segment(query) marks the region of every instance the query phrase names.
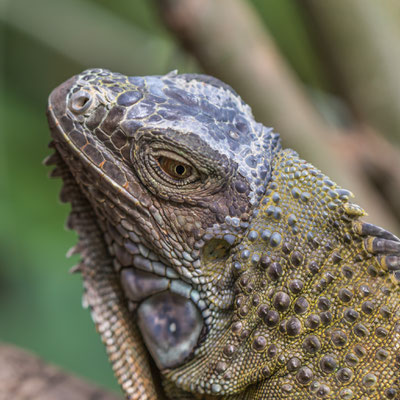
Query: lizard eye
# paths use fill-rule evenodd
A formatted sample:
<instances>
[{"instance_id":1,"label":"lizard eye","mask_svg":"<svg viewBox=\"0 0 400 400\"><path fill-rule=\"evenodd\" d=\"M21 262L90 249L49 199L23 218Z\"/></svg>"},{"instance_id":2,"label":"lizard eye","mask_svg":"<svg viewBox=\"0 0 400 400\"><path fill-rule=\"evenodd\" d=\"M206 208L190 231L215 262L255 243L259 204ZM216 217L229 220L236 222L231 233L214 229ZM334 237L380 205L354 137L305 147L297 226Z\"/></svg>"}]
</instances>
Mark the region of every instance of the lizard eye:
<instances>
[{"instance_id":1,"label":"lizard eye","mask_svg":"<svg viewBox=\"0 0 400 400\"><path fill-rule=\"evenodd\" d=\"M149 146L144 139L144 143L139 141L134 143L131 150L131 160L133 165L139 176L150 190L162 196L168 196L168 199L176 199L184 193L202 186L208 177L207 170L187 149L178 147L168 143L154 143L153 140Z\"/></svg>"},{"instance_id":2,"label":"lizard eye","mask_svg":"<svg viewBox=\"0 0 400 400\"><path fill-rule=\"evenodd\" d=\"M185 163L181 161L176 160L166 157L162 156L157 159L158 163L163 171L171 177L178 180L187 178L187 177L191 176L192 172L192 167Z\"/></svg>"},{"instance_id":3,"label":"lizard eye","mask_svg":"<svg viewBox=\"0 0 400 400\"><path fill-rule=\"evenodd\" d=\"M187 185L197 181L202 178L196 167L191 164L186 158L173 151L161 149L163 150L156 150L149 159L149 170L155 179L161 183L170 185L174 187Z\"/></svg>"}]
</instances>

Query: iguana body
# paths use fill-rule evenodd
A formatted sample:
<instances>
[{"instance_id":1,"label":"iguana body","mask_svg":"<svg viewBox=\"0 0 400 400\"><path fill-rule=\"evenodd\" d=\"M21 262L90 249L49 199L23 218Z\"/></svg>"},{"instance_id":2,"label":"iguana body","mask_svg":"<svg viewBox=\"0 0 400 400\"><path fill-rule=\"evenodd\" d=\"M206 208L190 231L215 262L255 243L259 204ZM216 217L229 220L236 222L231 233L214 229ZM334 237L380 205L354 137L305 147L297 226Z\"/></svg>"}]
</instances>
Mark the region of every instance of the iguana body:
<instances>
[{"instance_id":1,"label":"iguana body","mask_svg":"<svg viewBox=\"0 0 400 400\"><path fill-rule=\"evenodd\" d=\"M281 149L278 135L253 120L251 110L230 87L213 78L201 75L169 75L152 77L129 77L98 69L85 71L54 90L50 97L48 114L56 153L47 162L57 164L54 174L62 176L65 183L61 196L73 205L68 225L77 231L80 238L76 251L81 252L86 301L105 344L116 375L128 399L319 399L400 399L400 331L399 318L400 296L395 274L400 268L400 241L387 231L360 221L365 211L348 201L352 193L342 189L292 151Z\"/></svg>"}]
</instances>

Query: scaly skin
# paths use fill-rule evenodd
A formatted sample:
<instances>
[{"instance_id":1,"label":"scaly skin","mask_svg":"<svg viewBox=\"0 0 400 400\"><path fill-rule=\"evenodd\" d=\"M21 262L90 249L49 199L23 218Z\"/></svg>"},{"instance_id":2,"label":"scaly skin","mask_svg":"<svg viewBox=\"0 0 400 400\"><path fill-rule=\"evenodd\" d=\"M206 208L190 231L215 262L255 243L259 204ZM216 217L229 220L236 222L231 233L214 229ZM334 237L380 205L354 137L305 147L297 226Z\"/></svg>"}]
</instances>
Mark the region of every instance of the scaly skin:
<instances>
[{"instance_id":1,"label":"scaly skin","mask_svg":"<svg viewBox=\"0 0 400 400\"><path fill-rule=\"evenodd\" d=\"M351 193L342 189L291 150L281 150L278 136L254 120L250 109L231 88L216 79L201 75L178 75L174 73L157 77L129 77L99 69L85 71L56 88L50 96L48 114L55 152L46 163L57 165L52 174L62 177L65 184L60 197L73 205L68 225L78 232L80 239L76 249L83 257L78 269L84 276L85 299L105 345L116 375L128 399L394 399L400 398L400 297L396 274L400 267L400 241L389 232L361 221L364 211L350 201Z\"/></svg>"}]
</instances>

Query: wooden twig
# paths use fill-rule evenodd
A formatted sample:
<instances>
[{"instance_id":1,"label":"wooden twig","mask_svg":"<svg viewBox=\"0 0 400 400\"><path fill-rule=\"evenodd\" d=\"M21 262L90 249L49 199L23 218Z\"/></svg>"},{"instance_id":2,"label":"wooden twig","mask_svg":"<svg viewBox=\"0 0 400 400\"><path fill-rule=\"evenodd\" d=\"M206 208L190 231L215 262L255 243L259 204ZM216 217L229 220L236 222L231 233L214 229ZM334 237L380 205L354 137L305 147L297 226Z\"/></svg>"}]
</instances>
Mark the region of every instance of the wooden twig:
<instances>
[{"instance_id":1,"label":"wooden twig","mask_svg":"<svg viewBox=\"0 0 400 400\"><path fill-rule=\"evenodd\" d=\"M10 345L0 344L0 400L72 400L122 400L122 398L103 389L93 384L76 377L63 371L59 368L48 364L36 356L26 351Z\"/></svg>"}]
</instances>

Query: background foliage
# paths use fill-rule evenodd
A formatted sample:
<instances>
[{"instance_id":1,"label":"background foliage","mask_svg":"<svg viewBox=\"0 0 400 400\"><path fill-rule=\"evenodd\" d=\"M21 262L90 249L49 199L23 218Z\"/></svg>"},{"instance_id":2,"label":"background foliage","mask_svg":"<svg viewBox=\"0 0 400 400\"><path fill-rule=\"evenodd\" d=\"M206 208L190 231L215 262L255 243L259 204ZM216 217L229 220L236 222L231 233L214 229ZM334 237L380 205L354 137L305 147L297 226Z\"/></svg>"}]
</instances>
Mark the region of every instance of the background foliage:
<instances>
[{"instance_id":1,"label":"background foliage","mask_svg":"<svg viewBox=\"0 0 400 400\"><path fill-rule=\"evenodd\" d=\"M79 258L66 259L62 256L76 242L75 233L62 229L69 207L57 201L60 181L47 179L48 171L40 163L48 153L49 134L45 114L47 96L53 88L71 76L89 67L103 67L131 75L163 74L174 69L184 72L201 72L206 63L183 49L175 38L164 26L155 2L140 0L121 0L114 2L103 0L1 0L0 5L1 51L0 134L0 339L34 351L45 359L108 387L118 390L101 344L87 311L81 308L81 278L66 273ZM351 129L362 126L373 127L376 137L387 138L376 149L390 149L390 159L398 160L399 133L394 127L389 135L377 125L357 113L356 99L350 99L345 89L351 86L352 78L346 81L338 68L330 70L327 59L315 39L320 33L318 26L311 26L309 17L317 12L310 1L274 0L253 0L248 2L277 46L307 94L313 106L322 113L325 122L336 129ZM391 163L387 171L371 170L375 180L366 190L378 199L379 189L386 179L392 179L388 185L392 193L386 201L384 221L389 221L393 230L399 232L399 164ZM390 25L388 18L400 19L399 7L396 2L386 0L376 18L377 28ZM347 40L362 44L363 37L355 35ZM391 57L397 58L396 54L382 55L383 62ZM393 30L390 37L395 41L400 32ZM236 88L236 81L227 79L232 86ZM378 155L379 159L387 157L387 153ZM391 105L397 100L387 97ZM380 79L393 79L387 74Z\"/></svg>"}]
</instances>

